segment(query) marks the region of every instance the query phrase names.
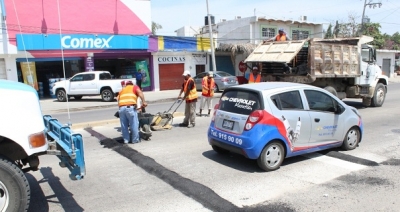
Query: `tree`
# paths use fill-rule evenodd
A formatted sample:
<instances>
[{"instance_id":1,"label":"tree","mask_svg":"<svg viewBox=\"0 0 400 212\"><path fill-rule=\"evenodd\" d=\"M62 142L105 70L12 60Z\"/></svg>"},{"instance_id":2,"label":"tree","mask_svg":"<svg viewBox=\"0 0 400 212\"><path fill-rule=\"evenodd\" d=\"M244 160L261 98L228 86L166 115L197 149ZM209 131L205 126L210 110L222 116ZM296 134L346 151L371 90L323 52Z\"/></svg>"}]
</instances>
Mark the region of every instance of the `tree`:
<instances>
[{"instance_id":1,"label":"tree","mask_svg":"<svg viewBox=\"0 0 400 212\"><path fill-rule=\"evenodd\" d=\"M326 39L328 39L333 38L332 27L332 26L333 25L329 24L327 31L324 37Z\"/></svg>"},{"instance_id":2,"label":"tree","mask_svg":"<svg viewBox=\"0 0 400 212\"><path fill-rule=\"evenodd\" d=\"M157 31L157 30L162 29L162 26L159 24L155 22L152 22L152 34L155 35Z\"/></svg>"}]
</instances>

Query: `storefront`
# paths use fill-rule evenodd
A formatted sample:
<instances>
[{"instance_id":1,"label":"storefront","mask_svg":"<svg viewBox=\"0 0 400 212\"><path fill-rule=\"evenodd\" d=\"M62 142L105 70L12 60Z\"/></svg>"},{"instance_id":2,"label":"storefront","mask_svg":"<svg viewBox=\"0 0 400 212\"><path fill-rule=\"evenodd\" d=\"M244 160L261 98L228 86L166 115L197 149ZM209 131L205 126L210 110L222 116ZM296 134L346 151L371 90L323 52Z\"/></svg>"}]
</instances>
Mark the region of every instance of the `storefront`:
<instances>
[{"instance_id":1,"label":"storefront","mask_svg":"<svg viewBox=\"0 0 400 212\"><path fill-rule=\"evenodd\" d=\"M134 77L137 69L143 69L147 76L148 82L144 84L144 90L153 90L154 81L151 67L148 65L152 64L152 56L148 49L149 43L148 36L118 35L67 34L67 35L50 34L46 35L40 34L19 34L16 36L17 42L17 49L28 53L25 58L16 58L18 74L18 76L32 75L36 77L37 83L42 82L45 96L49 94L47 86L50 79L57 78L70 77L77 73L85 71L102 70L109 71L115 78L126 77ZM31 67L24 71L24 67ZM19 80L25 80L19 77Z\"/></svg>"},{"instance_id":2,"label":"storefront","mask_svg":"<svg viewBox=\"0 0 400 212\"><path fill-rule=\"evenodd\" d=\"M192 76L194 76L199 73L209 70L207 65L209 62L207 59L208 51L210 48L210 39L187 37L172 37L160 36L156 38L156 46L152 46L152 48L158 50L153 53L153 62L155 78L154 84L155 86L155 90L163 90L180 89L183 82L182 73L186 70L190 71Z\"/></svg>"}]
</instances>

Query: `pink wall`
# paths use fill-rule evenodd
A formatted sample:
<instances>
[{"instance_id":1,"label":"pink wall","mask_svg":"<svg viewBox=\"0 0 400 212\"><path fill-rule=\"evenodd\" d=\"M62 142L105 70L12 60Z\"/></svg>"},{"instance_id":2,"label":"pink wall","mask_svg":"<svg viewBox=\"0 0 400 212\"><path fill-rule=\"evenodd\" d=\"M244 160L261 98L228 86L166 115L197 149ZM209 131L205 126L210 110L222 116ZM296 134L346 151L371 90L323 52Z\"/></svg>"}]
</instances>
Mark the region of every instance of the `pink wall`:
<instances>
[{"instance_id":1,"label":"pink wall","mask_svg":"<svg viewBox=\"0 0 400 212\"><path fill-rule=\"evenodd\" d=\"M60 26L59 23L60 16L62 34L129 34L136 35L151 34L151 30L146 25L138 16L119 0L27 0L5 0L8 30L10 43L15 45L15 34L20 34L19 24L21 26L22 34L58 34ZM58 12L58 7L57 2L59 2L60 14ZM148 6L150 9L150 0ZM17 16L19 20L18 24Z\"/></svg>"}]
</instances>

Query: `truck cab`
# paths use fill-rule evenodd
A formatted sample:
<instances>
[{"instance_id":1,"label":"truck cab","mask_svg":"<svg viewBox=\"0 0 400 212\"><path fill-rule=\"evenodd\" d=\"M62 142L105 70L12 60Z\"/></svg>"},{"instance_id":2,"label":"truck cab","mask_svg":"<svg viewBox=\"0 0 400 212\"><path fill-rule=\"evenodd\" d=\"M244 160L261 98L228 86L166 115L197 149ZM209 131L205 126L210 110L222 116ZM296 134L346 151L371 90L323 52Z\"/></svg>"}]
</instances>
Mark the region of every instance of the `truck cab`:
<instances>
[{"instance_id":1,"label":"truck cab","mask_svg":"<svg viewBox=\"0 0 400 212\"><path fill-rule=\"evenodd\" d=\"M81 134L73 133L69 127L61 124L50 116L43 116L37 91L30 86L22 83L5 80L0 80L0 98L4 100L0 105L0 207L0 211L25 211L29 208L30 194L29 185L24 173L30 171L35 171L39 169L40 155L55 155L60 161L61 167L67 167L70 171L70 178L74 180L84 179L85 173L85 168L83 142Z\"/></svg>"}]
</instances>

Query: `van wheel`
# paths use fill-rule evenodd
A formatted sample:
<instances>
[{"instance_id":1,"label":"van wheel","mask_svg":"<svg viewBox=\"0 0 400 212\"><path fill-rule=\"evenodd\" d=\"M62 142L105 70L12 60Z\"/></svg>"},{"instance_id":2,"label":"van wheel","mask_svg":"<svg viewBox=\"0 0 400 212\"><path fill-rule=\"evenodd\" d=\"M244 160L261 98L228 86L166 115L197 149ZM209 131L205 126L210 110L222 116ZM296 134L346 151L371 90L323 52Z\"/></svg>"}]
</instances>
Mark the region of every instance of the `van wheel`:
<instances>
[{"instance_id":1,"label":"van wheel","mask_svg":"<svg viewBox=\"0 0 400 212\"><path fill-rule=\"evenodd\" d=\"M30 198L30 187L25 175L20 168L16 166L16 164L0 156L0 211L27 211L29 206Z\"/></svg>"},{"instance_id":2,"label":"van wheel","mask_svg":"<svg viewBox=\"0 0 400 212\"><path fill-rule=\"evenodd\" d=\"M262 169L266 171L273 171L279 168L282 163L284 159L284 149L281 143L280 143L276 141L272 141L274 142L270 142L267 146L265 146L260 156L257 160L258 166Z\"/></svg>"},{"instance_id":3,"label":"van wheel","mask_svg":"<svg viewBox=\"0 0 400 212\"><path fill-rule=\"evenodd\" d=\"M355 149L360 141L361 137L360 130L356 127L352 127L346 134L345 139L344 137L343 143L341 148L345 150L351 150Z\"/></svg>"},{"instance_id":4,"label":"van wheel","mask_svg":"<svg viewBox=\"0 0 400 212\"><path fill-rule=\"evenodd\" d=\"M381 107L383 105L385 98L386 94L384 85L382 83L378 83L376 86L374 93L374 96L371 101L371 106L374 107Z\"/></svg>"},{"instance_id":5,"label":"van wheel","mask_svg":"<svg viewBox=\"0 0 400 212\"><path fill-rule=\"evenodd\" d=\"M112 102L114 99L114 93L109 89L104 89L103 91L102 89L101 96L102 100L106 102Z\"/></svg>"},{"instance_id":6,"label":"van wheel","mask_svg":"<svg viewBox=\"0 0 400 212\"><path fill-rule=\"evenodd\" d=\"M224 154L229 153L229 151L215 145L212 145L213 150L218 153L220 154Z\"/></svg>"},{"instance_id":7,"label":"van wheel","mask_svg":"<svg viewBox=\"0 0 400 212\"><path fill-rule=\"evenodd\" d=\"M57 100L61 102L65 102L67 100L67 96L65 91L61 89L57 91L56 94Z\"/></svg>"}]
</instances>

